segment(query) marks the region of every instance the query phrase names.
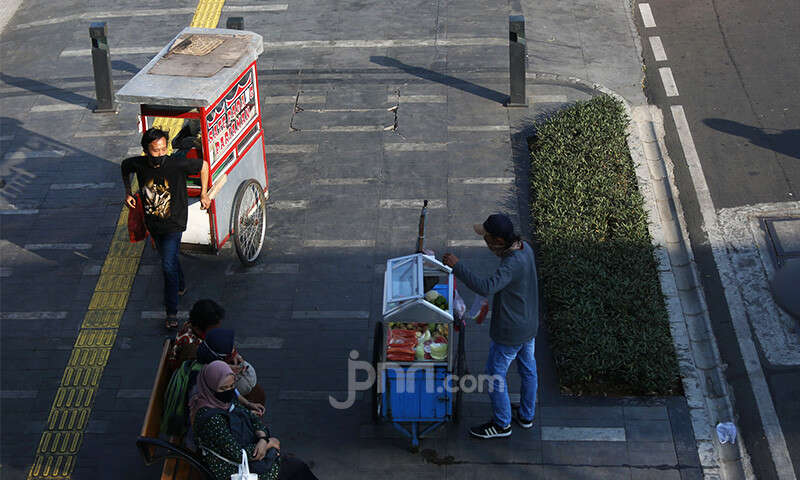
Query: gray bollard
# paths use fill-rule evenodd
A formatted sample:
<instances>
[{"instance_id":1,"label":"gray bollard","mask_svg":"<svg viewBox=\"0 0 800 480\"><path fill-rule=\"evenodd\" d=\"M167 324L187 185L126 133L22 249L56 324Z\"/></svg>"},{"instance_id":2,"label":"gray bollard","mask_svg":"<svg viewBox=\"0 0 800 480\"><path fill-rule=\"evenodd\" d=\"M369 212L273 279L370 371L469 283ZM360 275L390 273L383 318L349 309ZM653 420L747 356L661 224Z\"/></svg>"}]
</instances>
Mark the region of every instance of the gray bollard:
<instances>
[{"instance_id":1,"label":"gray bollard","mask_svg":"<svg viewBox=\"0 0 800 480\"><path fill-rule=\"evenodd\" d=\"M90 26L89 31L92 43L92 58L96 91L97 102L93 111L97 113L117 112L113 97L113 89L111 75L111 63L107 37L108 29L105 22L93 22Z\"/></svg>"},{"instance_id":2,"label":"gray bollard","mask_svg":"<svg viewBox=\"0 0 800 480\"><path fill-rule=\"evenodd\" d=\"M226 26L227 29L244 30L244 21L243 17L230 17L227 19Z\"/></svg>"},{"instance_id":3,"label":"gray bollard","mask_svg":"<svg viewBox=\"0 0 800 480\"><path fill-rule=\"evenodd\" d=\"M524 17L520 15L513 15L509 17L509 50L510 72L510 98L506 105L509 107L527 107L526 88L526 53L525 22Z\"/></svg>"}]
</instances>

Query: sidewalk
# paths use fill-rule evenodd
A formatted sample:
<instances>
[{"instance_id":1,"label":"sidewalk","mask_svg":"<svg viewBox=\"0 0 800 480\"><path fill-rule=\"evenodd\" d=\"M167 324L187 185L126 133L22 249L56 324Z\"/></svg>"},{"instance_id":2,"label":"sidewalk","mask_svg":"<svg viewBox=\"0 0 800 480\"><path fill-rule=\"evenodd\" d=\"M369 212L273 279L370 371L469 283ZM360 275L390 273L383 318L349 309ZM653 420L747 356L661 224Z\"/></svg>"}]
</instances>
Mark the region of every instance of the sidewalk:
<instances>
[{"instance_id":1,"label":"sidewalk","mask_svg":"<svg viewBox=\"0 0 800 480\"><path fill-rule=\"evenodd\" d=\"M291 5L284 13L247 13L245 27L263 34L268 45L258 65L270 179L268 248L259 267L244 272L229 249L219 257L185 256L182 261L191 289L181 308L185 312L197 298L218 299L228 310L226 325L237 330L237 342L267 391L269 420L285 449L310 462L319 478L526 478L693 479L702 477L688 406L684 398L610 399L561 397L543 328L537 343L540 385L536 427L529 432L516 428L511 438L485 442L466 437L466 427L488 419L488 399L480 395L467 398L463 422L438 431L414 455L392 427L372 425L366 393L346 412L330 408L328 395L344 398L349 350L370 356L372 326L379 316L384 260L413 250L419 202L430 199L426 244L440 255L449 250L488 273L496 262L470 230L472 224L499 210L510 214L517 225L527 225L525 133L532 121L573 101L590 98L591 88L532 74L528 86L530 109L510 111L500 105L508 90L507 13L471 0L438 12L438 5L397 6L390 18L382 5L335 12L336 21L328 23L324 8L307 1ZM117 164L137 142L134 107L123 107L118 116L96 116L84 108L60 110L50 105L77 105L94 97L90 88L70 86L92 81L87 57L60 57L57 49L46 59L29 62L16 56L4 63L0 100L8 117L3 120L3 174L16 193L3 189L3 209L27 210L28 214L0 215L2 230L2 445L3 478L21 478L33 456L79 324L92 293L121 204ZM115 478L155 478L156 468L145 468L132 444L140 428L165 330L159 318L161 277L153 250L146 247L76 460L75 479L94 478L113 471ZM642 104L640 64L624 3L608 0L597 5L527 2L522 5L528 24L529 71L577 77L617 91L633 104ZM280 48L279 41L432 38L426 21L439 18L433 33L437 38L484 38L486 45L431 47L408 41L402 47ZM138 25L157 25L170 37L184 17L113 19L112 49L137 44ZM84 23L73 21L38 27L66 50L84 49ZM482 372L488 346L488 325L470 327L467 348L470 372ZM146 61L146 55L115 56L119 85ZM29 39L29 29L3 33L4 52ZM397 132L373 131L393 122L389 109L400 92ZM31 6L24 4L10 24L35 21ZM301 131L289 132L293 101L299 88L302 108L292 123ZM87 132L121 132L115 137L83 136ZM511 373L512 392L519 390L515 372Z\"/></svg>"}]
</instances>

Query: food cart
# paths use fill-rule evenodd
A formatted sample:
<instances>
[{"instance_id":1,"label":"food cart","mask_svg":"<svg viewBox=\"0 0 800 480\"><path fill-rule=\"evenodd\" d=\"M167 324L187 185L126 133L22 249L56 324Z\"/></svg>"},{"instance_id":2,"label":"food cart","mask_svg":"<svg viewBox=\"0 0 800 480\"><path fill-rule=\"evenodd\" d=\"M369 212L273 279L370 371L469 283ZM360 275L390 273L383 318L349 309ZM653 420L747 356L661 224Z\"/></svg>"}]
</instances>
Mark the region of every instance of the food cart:
<instances>
[{"instance_id":1,"label":"food cart","mask_svg":"<svg viewBox=\"0 0 800 480\"><path fill-rule=\"evenodd\" d=\"M454 368L461 365L459 354L463 355L459 339L459 349L454 342L453 313L454 285L452 270L430 255L418 253L388 260L384 278L383 321L376 324L373 352L373 360L377 374L376 385L373 389L373 416L376 421L388 420L398 430L411 439L412 447L418 447L420 438L451 420L456 420L460 405Z\"/></svg>"},{"instance_id":2,"label":"food cart","mask_svg":"<svg viewBox=\"0 0 800 480\"><path fill-rule=\"evenodd\" d=\"M264 134L261 121L256 61L263 50L262 36L241 30L189 28L183 30L116 94L117 101L140 104L139 128L141 132L152 126L156 118L174 119L172 126L181 131L172 142L172 147L190 149L186 157L203 159L209 166L209 196L213 200L208 211L201 210L199 200L201 185L199 175L189 176L186 181L189 199L187 228L182 237L182 247L216 254L231 238L242 264L249 265L255 263L263 248L267 223L266 201L269 195Z\"/></svg>"}]
</instances>

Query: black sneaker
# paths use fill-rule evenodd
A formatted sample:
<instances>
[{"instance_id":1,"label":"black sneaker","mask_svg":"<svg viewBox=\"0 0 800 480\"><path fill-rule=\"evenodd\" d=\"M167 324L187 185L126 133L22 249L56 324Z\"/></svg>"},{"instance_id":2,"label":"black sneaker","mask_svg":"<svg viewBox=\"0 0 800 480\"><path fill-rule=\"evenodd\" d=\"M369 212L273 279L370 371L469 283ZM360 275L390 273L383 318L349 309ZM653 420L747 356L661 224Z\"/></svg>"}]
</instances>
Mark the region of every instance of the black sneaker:
<instances>
[{"instance_id":1,"label":"black sneaker","mask_svg":"<svg viewBox=\"0 0 800 480\"><path fill-rule=\"evenodd\" d=\"M521 417L518 410L514 410L513 418L516 422L520 426L525 429L529 429L533 427L533 419L528 420Z\"/></svg>"},{"instance_id":2,"label":"black sneaker","mask_svg":"<svg viewBox=\"0 0 800 480\"><path fill-rule=\"evenodd\" d=\"M470 428L469 432L472 436L485 439L510 436L512 432L511 426L510 425L505 428L499 427L492 421L488 422L488 423Z\"/></svg>"}]
</instances>

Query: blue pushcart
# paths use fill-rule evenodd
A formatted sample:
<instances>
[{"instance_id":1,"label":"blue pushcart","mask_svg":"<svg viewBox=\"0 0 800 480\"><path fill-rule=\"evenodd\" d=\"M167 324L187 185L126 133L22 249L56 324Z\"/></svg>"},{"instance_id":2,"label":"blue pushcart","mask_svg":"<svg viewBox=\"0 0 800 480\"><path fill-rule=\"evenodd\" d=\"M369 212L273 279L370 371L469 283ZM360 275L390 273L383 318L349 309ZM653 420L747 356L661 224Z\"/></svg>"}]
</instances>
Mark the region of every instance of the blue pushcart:
<instances>
[{"instance_id":1,"label":"blue pushcart","mask_svg":"<svg viewBox=\"0 0 800 480\"><path fill-rule=\"evenodd\" d=\"M378 422L388 421L399 431L411 439L412 447L418 447L420 438L440 427L448 421L457 421L461 400L457 387L459 375L463 373L463 329L459 332L458 348L455 347L453 309L454 286L452 270L431 256L420 253L388 260L384 280L383 321L376 324L374 337L373 360L378 377L373 392L373 419ZM417 329L433 332L434 338L447 337L446 356L439 347L435 355L417 355L413 361L396 361L389 353L389 342L395 329L406 331ZM426 299L426 293L435 291L447 300L447 310ZM424 343L420 341L417 347L426 350ZM419 336L422 341L427 334L420 332Z\"/></svg>"}]
</instances>

